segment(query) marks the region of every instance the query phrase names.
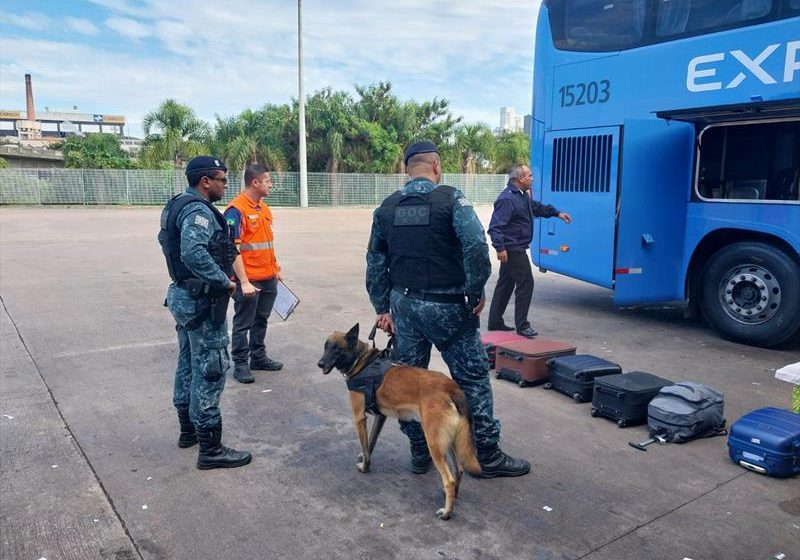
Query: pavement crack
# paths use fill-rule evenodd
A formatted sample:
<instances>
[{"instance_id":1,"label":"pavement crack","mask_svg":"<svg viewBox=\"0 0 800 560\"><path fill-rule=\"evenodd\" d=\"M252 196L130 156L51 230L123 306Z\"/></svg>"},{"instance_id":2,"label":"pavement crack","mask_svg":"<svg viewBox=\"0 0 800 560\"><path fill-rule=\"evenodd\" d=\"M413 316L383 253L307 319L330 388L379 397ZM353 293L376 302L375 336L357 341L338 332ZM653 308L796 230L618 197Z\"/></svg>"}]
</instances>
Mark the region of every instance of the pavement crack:
<instances>
[{"instance_id":1,"label":"pavement crack","mask_svg":"<svg viewBox=\"0 0 800 560\"><path fill-rule=\"evenodd\" d=\"M41 371L40 367L31 352L27 343L21 333L17 324L9 310L2 296L0 296L0 303L10 322L27 355L34 367L46 389L51 400L63 424L90 470L95 480L102 491L110 506L114 514L135 551L139 560L144 560L140 550L136 542L119 512L114 501L102 481L76 436L67 422L50 387Z\"/></svg>"},{"instance_id":2,"label":"pavement crack","mask_svg":"<svg viewBox=\"0 0 800 560\"><path fill-rule=\"evenodd\" d=\"M749 473L745 471L729 479L721 482L717 484L712 488L692 498L653 518L644 523L638 525L610 540L592 549L586 553L573 560L581 560L627 536L669 515L723 487Z\"/></svg>"}]
</instances>

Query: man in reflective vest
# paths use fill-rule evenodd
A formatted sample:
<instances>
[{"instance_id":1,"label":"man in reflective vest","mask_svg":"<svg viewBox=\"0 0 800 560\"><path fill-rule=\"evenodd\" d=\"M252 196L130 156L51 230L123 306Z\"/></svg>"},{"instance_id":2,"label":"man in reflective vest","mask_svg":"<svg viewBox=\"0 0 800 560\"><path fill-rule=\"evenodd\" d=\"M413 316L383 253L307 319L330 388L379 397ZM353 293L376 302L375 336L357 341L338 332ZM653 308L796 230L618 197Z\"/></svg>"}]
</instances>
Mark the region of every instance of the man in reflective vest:
<instances>
[{"instance_id":1,"label":"man in reflective vest","mask_svg":"<svg viewBox=\"0 0 800 560\"><path fill-rule=\"evenodd\" d=\"M405 150L404 161L410 179L403 188L386 198L374 214L367 256L366 285L371 302L377 313L378 326L389 333L396 333L394 358L399 362L423 368L428 366L432 344L436 346L449 368L452 377L464 392L471 409L477 455L485 478L526 475L530 470L529 462L506 455L499 447L500 423L494 416L488 359L477 330L478 316L485 305L484 286L491 273L491 265L483 227L470 202L459 189L439 184L442 176L441 163L436 146L430 141L419 141ZM410 438L413 473L422 475L429 467L432 460L419 422L401 421L401 430Z\"/></svg>"},{"instance_id":2,"label":"man in reflective vest","mask_svg":"<svg viewBox=\"0 0 800 560\"><path fill-rule=\"evenodd\" d=\"M284 367L282 363L269 357L266 352L265 343L268 321L277 293L277 286L281 276L275 253L272 226L273 219L270 207L262 200L269 195L272 184L269 170L263 165L255 164L247 166L245 173L245 190L231 201L224 213L227 222L233 230L236 244L243 262L244 275L237 274L237 289L234 295L234 313L232 335L232 355L234 362L234 376L240 383L252 383L254 379L251 370L277 371ZM255 286L255 296L247 297L249 285Z\"/></svg>"}]
</instances>

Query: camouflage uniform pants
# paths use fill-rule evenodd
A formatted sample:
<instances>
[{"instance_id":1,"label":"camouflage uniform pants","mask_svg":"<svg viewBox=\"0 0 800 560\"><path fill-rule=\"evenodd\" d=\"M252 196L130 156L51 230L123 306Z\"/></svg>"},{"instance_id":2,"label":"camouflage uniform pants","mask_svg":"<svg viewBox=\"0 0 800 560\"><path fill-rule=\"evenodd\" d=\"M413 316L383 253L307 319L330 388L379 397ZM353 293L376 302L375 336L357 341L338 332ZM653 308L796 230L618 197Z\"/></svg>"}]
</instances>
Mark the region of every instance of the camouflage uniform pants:
<instances>
[{"instance_id":1,"label":"camouflage uniform pants","mask_svg":"<svg viewBox=\"0 0 800 560\"><path fill-rule=\"evenodd\" d=\"M200 314L207 312L208 300L193 300L184 288L172 284L168 290L167 299L168 307L175 320L179 346L178 363L175 374L173 401L176 408L188 407L191 421L197 428L206 429L219 425L220 419L219 401L224 387L229 360L227 348L228 336L226 322L216 326L207 319L203 321L195 328L188 328L187 324Z\"/></svg>"},{"instance_id":2,"label":"camouflage uniform pants","mask_svg":"<svg viewBox=\"0 0 800 560\"><path fill-rule=\"evenodd\" d=\"M395 345L395 359L406 364L426 368L429 363L432 344L443 344L459 329L467 318L467 312L462 305L428 302L415 300L393 291L391 295L391 310L396 330ZM490 449L498 444L500 433L500 423L493 415L493 396L490 381L488 359L477 330L471 327L466 329L442 354L452 377L464 393L472 411L475 442L478 449ZM419 444L425 441L421 426L418 422L400 422L401 429L409 438L412 444Z\"/></svg>"}]
</instances>

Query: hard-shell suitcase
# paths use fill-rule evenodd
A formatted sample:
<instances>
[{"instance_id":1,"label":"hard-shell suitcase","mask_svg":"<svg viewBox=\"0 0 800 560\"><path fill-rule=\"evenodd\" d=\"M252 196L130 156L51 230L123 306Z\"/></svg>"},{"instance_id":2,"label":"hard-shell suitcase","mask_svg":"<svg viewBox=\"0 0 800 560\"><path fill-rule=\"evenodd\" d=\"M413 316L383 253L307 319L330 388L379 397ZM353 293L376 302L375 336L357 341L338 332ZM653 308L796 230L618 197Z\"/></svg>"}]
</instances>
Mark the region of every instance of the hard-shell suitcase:
<instances>
[{"instance_id":1,"label":"hard-shell suitcase","mask_svg":"<svg viewBox=\"0 0 800 560\"><path fill-rule=\"evenodd\" d=\"M651 399L656 396L662 387L673 384L673 382L646 372L637 371L628 373L604 376L595 379L591 415L596 416L602 416L615 420L620 428L646 422L648 405Z\"/></svg>"},{"instance_id":2,"label":"hard-shell suitcase","mask_svg":"<svg viewBox=\"0 0 800 560\"><path fill-rule=\"evenodd\" d=\"M536 338L501 343L497 345L496 366L497 378L515 382L521 387L538 384L548 379L547 363L553 357L575 354L576 347L565 342Z\"/></svg>"},{"instance_id":3,"label":"hard-shell suitcase","mask_svg":"<svg viewBox=\"0 0 800 560\"><path fill-rule=\"evenodd\" d=\"M490 369L494 369L496 360L496 350L497 344L517 340L527 340L527 338L520 335L513 331L490 331L481 333L481 339L489 359Z\"/></svg>"},{"instance_id":4,"label":"hard-shell suitcase","mask_svg":"<svg viewBox=\"0 0 800 560\"><path fill-rule=\"evenodd\" d=\"M772 407L754 410L739 419L731 426L728 440L729 456L736 463L750 470L776 477L789 477L800 473L800 415L791 411Z\"/></svg>"},{"instance_id":5,"label":"hard-shell suitcase","mask_svg":"<svg viewBox=\"0 0 800 560\"><path fill-rule=\"evenodd\" d=\"M583 354L552 358L548 363L549 374L550 380L544 385L545 389L554 389L573 398L577 402L586 402L592 400L595 378L597 377L622 373L621 367L617 364L601 358L590 355Z\"/></svg>"}]
</instances>

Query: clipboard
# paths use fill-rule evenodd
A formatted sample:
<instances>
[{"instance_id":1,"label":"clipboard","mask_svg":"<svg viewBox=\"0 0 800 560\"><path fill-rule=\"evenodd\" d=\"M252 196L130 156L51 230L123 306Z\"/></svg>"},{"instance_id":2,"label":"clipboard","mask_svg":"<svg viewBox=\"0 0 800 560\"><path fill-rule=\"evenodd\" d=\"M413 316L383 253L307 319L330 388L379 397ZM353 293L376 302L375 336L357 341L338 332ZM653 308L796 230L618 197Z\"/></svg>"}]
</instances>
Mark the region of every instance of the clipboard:
<instances>
[{"instance_id":1,"label":"clipboard","mask_svg":"<svg viewBox=\"0 0 800 560\"><path fill-rule=\"evenodd\" d=\"M273 305L273 309L283 320L287 320L288 318L294 311L300 302L299 298L285 285L283 281L278 281L277 288L277 293L275 301Z\"/></svg>"}]
</instances>

